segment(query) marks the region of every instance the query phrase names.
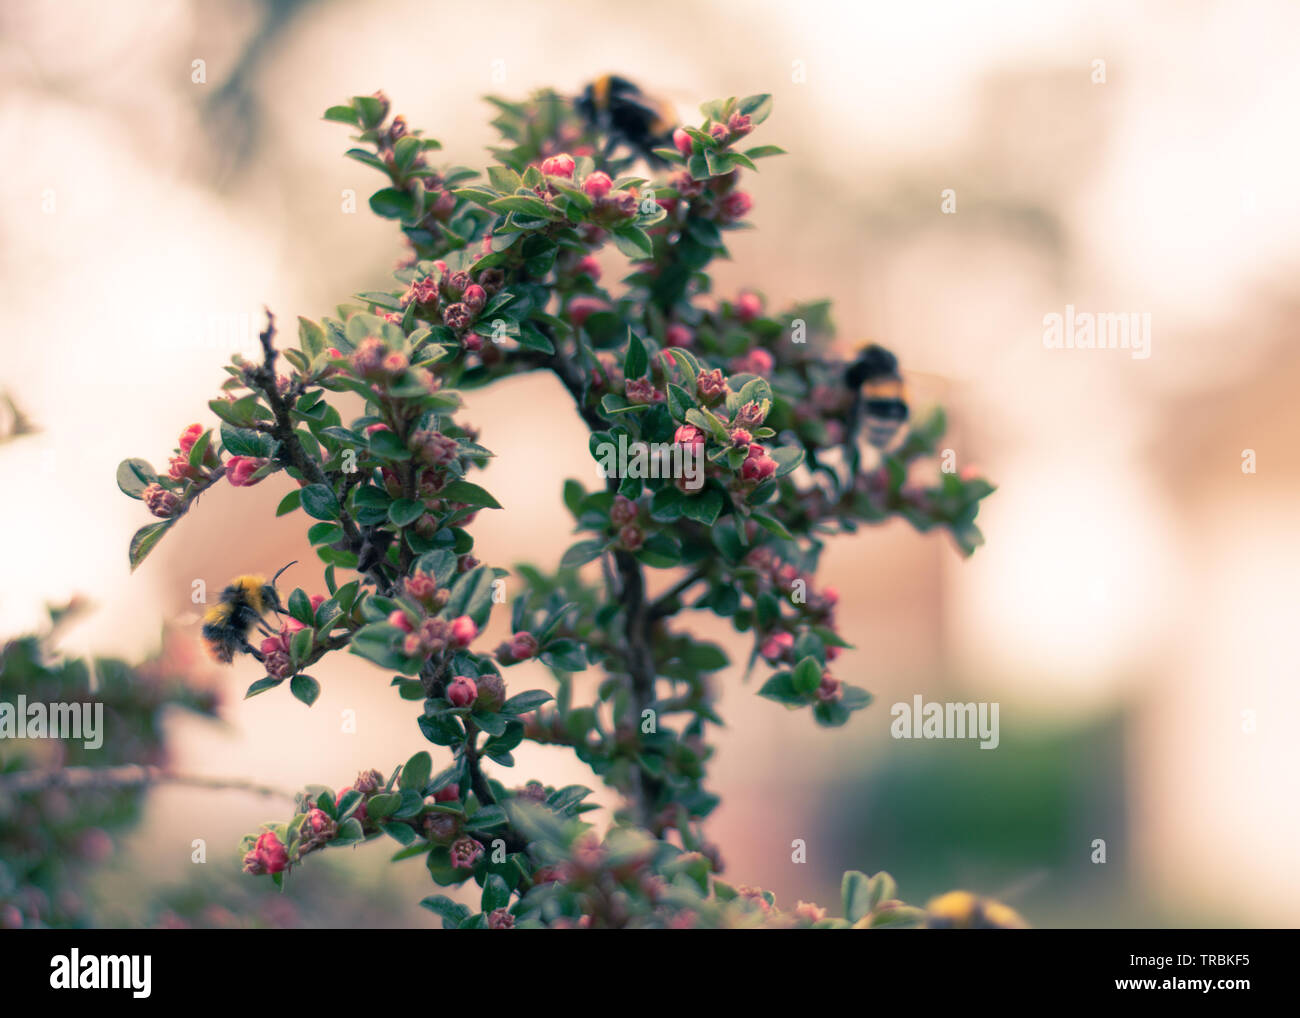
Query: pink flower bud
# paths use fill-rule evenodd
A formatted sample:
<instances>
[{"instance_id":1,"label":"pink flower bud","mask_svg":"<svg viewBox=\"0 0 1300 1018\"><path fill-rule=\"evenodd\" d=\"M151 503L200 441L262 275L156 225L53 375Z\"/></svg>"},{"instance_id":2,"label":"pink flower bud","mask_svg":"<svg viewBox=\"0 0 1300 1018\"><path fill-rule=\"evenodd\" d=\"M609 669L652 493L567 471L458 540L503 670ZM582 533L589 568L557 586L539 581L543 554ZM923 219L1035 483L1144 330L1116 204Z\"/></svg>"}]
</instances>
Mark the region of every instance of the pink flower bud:
<instances>
[{"instance_id":1,"label":"pink flower bud","mask_svg":"<svg viewBox=\"0 0 1300 1018\"><path fill-rule=\"evenodd\" d=\"M356 348L351 357L351 365L354 372L362 378L372 378L381 372L383 360L387 353L387 348L383 341L375 337L368 337Z\"/></svg>"},{"instance_id":2,"label":"pink flower bud","mask_svg":"<svg viewBox=\"0 0 1300 1018\"><path fill-rule=\"evenodd\" d=\"M612 190L613 183L610 177L602 171L595 171L587 176L582 185L584 193L593 200L605 197Z\"/></svg>"},{"instance_id":3,"label":"pink flower bud","mask_svg":"<svg viewBox=\"0 0 1300 1018\"><path fill-rule=\"evenodd\" d=\"M781 632L768 637L763 643L760 649L760 655L770 662L775 662L784 658L792 651L794 644L794 637L791 633Z\"/></svg>"},{"instance_id":4,"label":"pink flower bud","mask_svg":"<svg viewBox=\"0 0 1300 1018\"><path fill-rule=\"evenodd\" d=\"M498 711L506 700L506 686L501 676L491 672L486 672L477 679L478 692L475 703L477 707L492 712Z\"/></svg>"},{"instance_id":5,"label":"pink flower bud","mask_svg":"<svg viewBox=\"0 0 1300 1018\"><path fill-rule=\"evenodd\" d=\"M460 791L458 783L451 783L434 792L434 798L436 802L444 802L459 801L460 797Z\"/></svg>"},{"instance_id":6,"label":"pink flower bud","mask_svg":"<svg viewBox=\"0 0 1300 1018\"><path fill-rule=\"evenodd\" d=\"M233 456L226 462L226 475L231 484L236 487L251 486L259 481L251 479L253 474L267 463L266 459L243 456Z\"/></svg>"},{"instance_id":7,"label":"pink flower bud","mask_svg":"<svg viewBox=\"0 0 1300 1018\"><path fill-rule=\"evenodd\" d=\"M463 302L467 305L471 312L476 313L482 310L486 303L487 295L483 287L477 284L470 284L465 290L462 296Z\"/></svg>"},{"instance_id":8,"label":"pink flower bud","mask_svg":"<svg viewBox=\"0 0 1300 1018\"><path fill-rule=\"evenodd\" d=\"M628 524L619 530L619 539L625 549L630 551L634 551L641 547L644 540L644 533L639 527L634 524Z\"/></svg>"},{"instance_id":9,"label":"pink flower bud","mask_svg":"<svg viewBox=\"0 0 1300 1018\"><path fill-rule=\"evenodd\" d=\"M538 640L529 632L521 631L513 634L510 639L509 647L511 657L516 661L528 659L536 655L539 648Z\"/></svg>"},{"instance_id":10,"label":"pink flower bud","mask_svg":"<svg viewBox=\"0 0 1300 1018\"><path fill-rule=\"evenodd\" d=\"M754 443L749 446L747 458L741 466L741 475L743 479L760 481L769 478L775 473L777 466L776 462L767 455L765 450L761 445Z\"/></svg>"},{"instance_id":11,"label":"pink flower bud","mask_svg":"<svg viewBox=\"0 0 1300 1018\"><path fill-rule=\"evenodd\" d=\"M470 707L477 697L477 685L473 679L465 676L458 676L447 686L446 695L453 707Z\"/></svg>"},{"instance_id":12,"label":"pink flower bud","mask_svg":"<svg viewBox=\"0 0 1300 1018\"><path fill-rule=\"evenodd\" d=\"M189 466L188 455L179 455L170 458L168 476L174 480L184 480L198 476L196 471Z\"/></svg>"},{"instance_id":13,"label":"pink flower bud","mask_svg":"<svg viewBox=\"0 0 1300 1018\"><path fill-rule=\"evenodd\" d=\"M725 395L727 388L721 369L713 369L709 371L702 370L697 374L696 382L697 390L701 400L707 404L715 403Z\"/></svg>"},{"instance_id":14,"label":"pink flower bud","mask_svg":"<svg viewBox=\"0 0 1300 1018\"><path fill-rule=\"evenodd\" d=\"M681 324L675 323L668 326L665 333L666 344L670 347L690 347L694 341L694 333L690 328Z\"/></svg>"},{"instance_id":15,"label":"pink flower bud","mask_svg":"<svg viewBox=\"0 0 1300 1018\"><path fill-rule=\"evenodd\" d=\"M832 702L840 699L842 692L840 681L831 676L829 672L824 672L816 694L818 699L823 702Z\"/></svg>"},{"instance_id":16,"label":"pink flower bud","mask_svg":"<svg viewBox=\"0 0 1300 1018\"><path fill-rule=\"evenodd\" d=\"M589 297L574 297L569 303L567 309L568 316L574 327L581 327L591 314L609 309L608 303L601 299Z\"/></svg>"},{"instance_id":17,"label":"pink flower bud","mask_svg":"<svg viewBox=\"0 0 1300 1018\"><path fill-rule=\"evenodd\" d=\"M574 172L576 164L574 158L565 152L545 159L542 163L540 168L543 175L571 178Z\"/></svg>"},{"instance_id":18,"label":"pink flower bud","mask_svg":"<svg viewBox=\"0 0 1300 1018\"><path fill-rule=\"evenodd\" d=\"M478 636L478 627L468 615L462 615L453 620L451 624L451 639L453 646L465 648Z\"/></svg>"},{"instance_id":19,"label":"pink flower bud","mask_svg":"<svg viewBox=\"0 0 1300 1018\"><path fill-rule=\"evenodd\" d=\"M401 610L395 610L389 615L388 619L389 623L407 633L412 633L414 628L406 613Z\"/></svg>"},{"instance_id":20,"label":"pink flower bud","mask_svg":"<svg viewBox=\"0 0 1300 1018\"><path fill-rule=\"evenodd\" d=\"M626 382L624 395L630 403L649 405L664 401L665 397L663 393L659 391L649 379L637 379Z\"/></svg>"},{"instance_id":21,"label":"pink flower bud","mask_svg":"<svg viewBox=\"0 0 1300 1018\"><path fill-rule=\"evenodd\" d=\"M715 123L710 126L708 133L713 140L720 144L726 144L729 139L729 134L726 125Z\"/></svg>"},{"instance_id":22,"label":"pink flower bud","mask_svg":"<svg viewBox=\"0 0 1300 1018\"><path fill-rule=\"evenodd\" d=\"M636 503L622 495L615 495L610 511L611 522L616 526L622 526L632 522L637 518L638 512Z\"/></svg>"},{"instance_id":23,"label":"pink flower bud","mask_svg":"<svg viewBox=\"0 0 1300 1018\"><path fill-rule=\"evenodd\" d=\"M467 328L471 323L473 316L468 306L463 303L458 302L448 305L442 312L443 323L453 330L460 331Z\"/></svg>"},{"instance_id":24,"label":"pink flower bud","mask_svg":"<svg viewBox=\"0 0 1300 1018\"><path fill-rule=\"evenodd\" d=\"M732 365L733 370L739 373L751 373L761 375L769 375L774 369L774 358L770 352L762 348L756 348L748 353L734 361Z\"/></svg>"},{"instance_id":25,"label":"pink flower bud","mask_svg":"<svg viewBox=\"0 0 1300 1018\"><path fill-rule=\"evenodd\" d=\"M515 925L515 917L505 908L497 908L490 912L487 918L487 925L489 930L512 929Z\"/></svg>"},{"instance_id":26,"label":"pink flower bud","mask_svg":"<svg viewBox=\"0 0 1300 1018\"><path fill-rule=\"evenodd\" d=\"M269 677L282 680L289 677L294 671L290 655L282 651L278 651L268 655L264 663Z\"/></svg>"},{"instance_id":27,"label":"pink flower bud","mask_svg":"<svg viewBox=\"0 0 1300 1018\"><path fill-rule=\"evenodd\" d=\"M285 652L287 647L282 637L278 636L274 636L263 639L260 646L261 653L268 656L272 654Z\"/></svg>"},{"instance_id":28,"label":"pink flower bud","mask_svg":"<svg viewBox=\"0 0 1300 1018\"><path fill-rule=\"evenodd\" d=\"M179 438L179 447L182 453L188 456L194 445L202 435L204 430L201 424L196 423L191 425L182 432Z\"/></svg>"},{"instance_id":29,"label":"pink flower bud","mask_svg":"<svg viewBox=\"0 0 1300 1018\"><path fill-rule=\"evenodd\" d=\"M758 317L762 310L762 300L755 294L748 291L743 291L738 296L735 303L735 312L738 319L742 322L748 322Z\"/></svg>"},{"instance_id":30,"label":"pink flower bud","mask_svg":"<svg viewBox=\"0 0 1300 1018\"><path fill-rule=\"evenodd\" d=\"M732 138L737 138L742 137L748 134L752 131L752 124L750 115L734 112L728 120L727 128Z\"/></svg>"},{"instance_id":31,"label":"pink flower bud","mask_svg":"<svg viewBox=\"0 0 1300 1018\"><path fill-rule=\"evenodd\" d=\"M753 440L751 433L744 429L739 427L731 430L730 437L733 444L739 447L743 446L747 447Z\"/></svg>"},{"instance_id":32,"label":"pink flower bud","mask_svg":"<svg viewBox=\"0 0 1300 1018\"><path fill-rule=\"evenodd\" d=\"M673 133L672 138L674 145L682 156L689 157L693 151L693 139L683 128L677 128Z\"/></svg>"},{"instance_id":33,"label":"pink flower bud","mask_svg":"<svg viewBox=\"0 0 1300 1018\"><path fill-rule=\"evenodd\" d=\"M273 874L282 872L288 867L288 855L285 846L273 832L267 831L258 837L253 850L244 857L245 871L260 874Z\"/></svg>"},{"instance_id":34,"label":"pink flower bud","mask_svg":"<svg viewBox=\"0 0 1300 1018\"><path fill-rule=\"evenodd\" d=\"M753 208L753 201L749 194L743 191L733 191L725 196L719 204L720 215L724 222L734 222L744 217Z\"/></svg>"},{"instance_id":35,"label":"pink flower bud","mask_svg":"<svg viewBox=\"0 0 1300 1018\"><path fill-rule=\"evenodd\" d=\"M754 428L761 425L766 415L759 403L755 402L750 402L743 405L737 412L733 421L738 427L749 428Z\"/></svg>"},{"instance_id":36,"label":"pink flower bud","mask_svg":"<svg viewBox=\"0 0 1300 1018\"><path fill-rule=\"evenodd\" d=\"M453 867L460 869L471 869L484 854L484 846L474 839L467 836L461 836L450 846L450 860Z\"/></svg>"},{"instance_id":37,"label":"pink flower bud","mask_svg":"<svg viewBox=\"0 0 1300 1018\"><path fill-rule=\"evenodd\" d=\"M690 424L684 424L678 427L674 435L674 443L690 447L703 447L706 441L706 436L702 429Z\"/></svg>"},{"instance_id":38,"label":"pink flower bud","mask_svg":"<svg viewBox=\"0 0 1300 1018\"><path fill-rule=\"evenodd\" d=\"M155 482L148 485L143 494L143 499L151 513L155 516L161 518L171 518L179 507L181 502L179 497Z\"/></svg>"},{"instance_id":39,"label":"pink flower bud","mask_svg":"<svg viewBox=\"0 0 1300 1018\"><path fill-rule=\"evenodd\" d=\"M598 282L602 276L602 271L598 261L593 256L586 256L578 263L576 271L579 274L584 274L590 277L594 282Z\"/></svg>"}]
</instances>

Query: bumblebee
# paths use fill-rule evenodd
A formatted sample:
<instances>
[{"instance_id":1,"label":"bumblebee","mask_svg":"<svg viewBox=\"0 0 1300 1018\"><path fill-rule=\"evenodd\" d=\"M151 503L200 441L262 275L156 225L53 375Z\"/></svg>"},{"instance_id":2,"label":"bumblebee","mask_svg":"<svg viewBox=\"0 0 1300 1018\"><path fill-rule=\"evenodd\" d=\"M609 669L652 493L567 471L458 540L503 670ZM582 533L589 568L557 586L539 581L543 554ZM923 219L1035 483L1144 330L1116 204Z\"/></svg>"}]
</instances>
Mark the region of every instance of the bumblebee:
<instances>
[{"instance_id":1,"label":"bumblebee","mask_svg":"<svg viewBox=\"0 0 1300 1018\"><path fill-rule=\"evenodd\" d=\"M670 145L677 120L675 111L669 102L646 95L636 84L618 75L606 74L586 86L582 94L575 101L575 108L592 127L609 136L603 157L607 162L620 143L655 167L666 165L666 161L654 154L653 149Z\"/></svg>"},{"instance_id":2,"label":"bumblebee","mask_svg":"<svg viewBox=\"0 0 1300 1018\"><path fill-rule=\"evenodd\" d=\"M845 370L844 381L854 395L849 413L849 441L855 442L860 429L864 431L866 440L876 449L882 450L891 445L908 420L909 413L904 382L898 370L897 359L891 352L875 343L863 348Z\"/></svg>"},{"instance_id":3,"label":"bumblebee","mask_svg":"<svg viewBox=\"0 0 1300 1018\"><path fill-rule=\"evenodd\" d=\"M1005 905L992 899L978 897L966 891L952 891L936 898L927 903L925 927L931 929L1027 929L1027 923L1016 911Z\"/></svg>"},{"instance_id":4,"label":"bumblebee","mask_svg":"<svg viewBox=\"0 0 1300 1018\"><path fill-rule=\"evenodd\" d=\"M250 653L260 661L263 656L248 641L249 631L269 612L282 612L283 608L274 584L280 575L295 562L291 562L277 572L269 583L261 575L246 575L237 577L222 591L219 601L208 609L204 616L202 634L207 649L212 658L220 663L231 663L236 652ZM263 632L270 634L263 626Z\"/></svg>"}]
</instances>

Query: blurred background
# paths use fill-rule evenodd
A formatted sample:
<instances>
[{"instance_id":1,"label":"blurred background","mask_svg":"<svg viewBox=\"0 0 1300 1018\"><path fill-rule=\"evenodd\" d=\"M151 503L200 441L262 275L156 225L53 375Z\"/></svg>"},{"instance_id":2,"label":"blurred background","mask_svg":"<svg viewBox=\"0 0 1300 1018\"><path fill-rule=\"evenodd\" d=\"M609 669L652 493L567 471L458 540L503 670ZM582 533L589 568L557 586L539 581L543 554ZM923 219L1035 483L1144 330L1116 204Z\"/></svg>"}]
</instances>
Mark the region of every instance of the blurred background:
<instances>
[{"instance_id":1,"label":"blurred background","mask_svg":"<svg viewBox=\"0 0 1300 1018\"><path fill-rule=\"evenodd\" d=\"M41 627L45 604L80 594L96 606L59 632L63 651L141 658L156 650L164 621L197 641L196 579L217 591L231 575L301 559L293 584L314 575L299 519L272 517L287 478L247 490L218 486L132 577L125 549L145 510L116 491L114 468L127 455L164 463L182 427L206 416L229 353L254 346L262 308L319 318L352 293L388 287L399 236L365 208L379 175L343 157L348 131L319 119L326 106L384 88L398 113L443 142L446 161L482 167L494 137L486 92L517 98L545 85L573 94L592 76L614 69L668 96L692 123L701 100L771 91L777 104L759 139L790 150L746 178L758 230L735 235L716 292L756 288L772 307L829 296L843 349L876 338L918 374L920 395L947 406L957 466L975 466L1000 486L978 519L988 543L966 562L943 536L915 534L902 519L837 542L823 559L822 582L838 587L847 651L836 672L878 698L842 730L820 730L727 673L711 786L724 800L710 825L732 881L772 888L780 904L836 902L842 869L891 870L912 902L958 885L1003 897L1039 926L1300 925L1300 776L1294 578L1300 570L1300 401L1297 166L1300 8L1288 2L795 4L764 0L448 4L415 0L22 2L0 7L0 131L6 159L0 218L0 384L36 431L1 446L0 634ZM292 808L250 793L164 786L143 797L137 822L113 838L87 891L103 924L166 923L188 894L289 923L437 926L415 903L432 888L419 860L390 866L380 844L310 862L282 895L236 882L238 836ZM423 745L410 708L367 663L336 654L310 711L282 690L244 703L254 661L219 673L220 722L179 711L165 720L175 767L195 775L242 775L289 791L315 780L343 788L362 767L388 771ZM561 479L593 477L582 425L553 379L529 376L471 396L469 417L497 455L482 481L508 509L478 516L476 554L487 563L551 562L568 543ZM1000 702L1001 747L890 739L890 704L924 699ZM1072 304L1080 311L1150 313L1150 358L1119 350L1045 350L1044 317ZM597 784L565 751L523 746L513 779ZM736 650L742 645L717 619L697 618L701 633ZM518 667L506 676L516 689L547 685L546 672ZM312 906L312 888L339 888L334 913ZM807 842L807 864L791 862L793 840ZM194 839L207 842L207 863L191 862Z\"/></svg>"}]
</instances>

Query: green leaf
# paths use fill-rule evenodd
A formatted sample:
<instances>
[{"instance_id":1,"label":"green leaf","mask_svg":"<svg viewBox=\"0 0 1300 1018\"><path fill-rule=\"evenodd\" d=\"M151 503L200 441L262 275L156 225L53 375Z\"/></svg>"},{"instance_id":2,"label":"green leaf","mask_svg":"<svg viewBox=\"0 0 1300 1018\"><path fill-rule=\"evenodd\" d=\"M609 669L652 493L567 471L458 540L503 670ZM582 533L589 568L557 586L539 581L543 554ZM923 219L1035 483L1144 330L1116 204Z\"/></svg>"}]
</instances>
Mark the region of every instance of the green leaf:
<instances>
[{"instance_id":1,"label":"green leaf","mask_svg":"<svg viewBox=\"0 0 1300 1018\"><path fill-rule=\"evenodd\" d=\"M293 676L290 682L290 688L292 695L308 706L312 705L320 695L320 684L309 675L299 674ZM309 633L308 629L303 631L305 633Z\"/></svg>"},{"instance_id":2,"label":"green leaf","mask_svg":"<svg viewBox=\"0 0 1300 1018\"><path fill-rule=\"evenodd\" d=\"M408 192L394 188L384 188L372 195L369 200L371 210L376 214L384 218L393 219L414 219L416 212L414 200Z\"/></svg>"},{"instance_id":3,"label":"green leaf","mask_svg":"<svg viewBox=\"0 0 1300 1018\"><path fill-rule=\"evenodd\" d=\"M500 212L518 212L530 217L544 219L554 219L560 217L560 213L538 198L524 195L509 195L504 197L494 199L487 204L490 209Z\"/></svg>"},{"instance_id":4,"label":"green leaf","mask_svg":"<svg viewBox=\"0 0 1300 1018\"><path fill-rule=\"evenodd\" d=\"M300 494L303 510L310 516L319 520L336 520L339 516L339 508L336 496L330 488L323 484L311 484L301 489Z\"/></svg>"},{"instance_id":5,"label":"green leaf","mask_svg":"<svg viewBox=\"0 0 1300 1018\"><path fill-rule=\"evenodd\" d=\"M502 826L507 823L507 818L501 807L493 805L484 807L467 820L466 825L468 830L473 831L490 829Z\"/></svg>"},{"instance_id":6,"label":"green leaf","mask_svg":"<svg viewBox=\"0 0 1300 1018\"><path fill-rule=\"evenodd\" d=\"M801 706L806 702L804 696L794 688L790 673L782 672L770 678L759 690L759 695L764 697L789 706Z\"/></svg>"},{"instance_id":7,"label":"green leaf","mask_svg":"<svg viewBox=\"0 0 1300 1018\"><path fill-rule=\"evenodd\" d=\"M723 507L723 495L715 488L708 488L699 496L683 498L680 504L683 516L708 526L712 526L716 521Z\"/></svg>"},{"instance_id":8,"label":"green leaf","mask_svg":"<svg viewBox=\"0 0 1300 1018\"><path fill-rule=\"evenodd\" d=\"M568 639L559 639L551 642L540 654L541 660L550 667L566 672L580 672L586 669L588 664L583 648L577 641Z\"/></svg>"},{"instance_id":9,"label":"green leaf","mask_svg":"<svg viewBox=\"0 0 1300 1018\"><path fill-rule=\"evenodd\" d=\"M313 610L308 596L302 589L295 589L289 596L287 607L291 616L308 627L314 623Z\"/></svg>"},{"instance_id":10,"label":"green leaf","mask_svg":"<svg viewBox=\"0 0 1300 1018\"><path fill-rule=\"evenodd\" d=\"M123 493L135 499L142 499L145 488L150 484L157 482L157 477L149 463L142 459L134 458L122 461L117 470L116 478L118 486Z\"/></svg>"},{"instance_id":11,"label":"green leaf","mask_svg":"<svg viewBox=\"0 0 1300 1018\"><path fill-rule=\"evenodd\" d=\"M389 506L388 513L389 520L398 527L405 527L415 522L425 514L426 510L424 503L416 499L400 499L395 501Z\"/></svg>"},{"instance_id":12,"label":"green leaf","mask_svg":"<svg viewBox=\"0 0 1300 1018\"><path fill-rule=\"evenodd\" d=\"M861 871L846 871L842 879L842 906L844 917L851 923L856 922L872 910L870 879Z\"/></svg>"},{"instance_id":13,"label":"green leaf","mask_svg":"<svg viewBox=\"0 0 1300 1018\"><path fill-rule=\"evenodd\" d=\"M771 454L772 459L778 464L774 476L778 478L785 476L798 467L804 458L804 450L796 446L786 446L775 450Z\"/></svg>"},{"instance_id":14,"label":"green leaf","mask_svg":"<svg viewBox=\"0 0 1300 1018\"><path fill-rule=\"evenodd\" d=\"M740 99L736 105L737 112L750 116L752 125L756 126L762 123L770 116L773 106L773 100L770 94L763 93L753 95Z\"/></svg>"},{"instance_id":15,"label":"green leaf","mask_svg":"<svg viewBox=\"0 0 1300 1018\"><path fill-rule=\"evenodd\" d=\"M425 751L420 751L410 757L402 769L399 781L399 789L420 791L428 784L431 773L432 762L430 754Z\"/></svg>"},{"instance_id":16,"label":"green leaf","mask_svg":"<svg viewBox=\"0 0 1300 1018\"><path fill-rule=\"evenodd\" d=\"M461 615L468 615L480 629L485 625L492 606L492 586L495 576L493 570L484 566L479 566L470 572L462 575L452 587L451 594L443 613L448 618L455 618Z\"/></svg>"},{"instance_id":17,"label":"green leaf","mask_svg":"<svg viewBox=\"0 0 1300 1018\"><path fill-rule=\"evenodd\" d=\"M497 909L507 907L511 897L511 890L502 877L497 874L490 874L484 884L481 900L481 910L485 913L489 913Z\"/></svg>"},{"instance_id":18,"label":"green leaf","mask_svg":"<svg viewBox=\"0 0 1300 1018\"><path fill-rule=\"evenodd\" d=\"M380 829L385 833L404 846L408 846L414 843L418 837L409 824L397 822L385 822L380 824Z\"/></svg>"},{"instance_id":19,"label":"green leaf","mask_svg":"<svg viewBox=\"0 0 1300 1018\"><path fill-rule=\"evenodd\" d=\"M625 226L614 230L612 234L616 248L625 256L634 260L640 260L650 257L653 249L650 237L642 230L635 226Z\"/></svg>"},{"instance_id":20,"label":"green leaf","mask_svg":"<svg viewBox=\"0 0 1300 1018\"><path fill-rule=\"evenodd\" d=\"M349 106L339 106L328 107L323 116L324 120L343 123L356 127L360 127L360 120L356 110Z\"/></svg>"},{"instance_id":21,"label":"green leaf","mask_svg":"<svg viewBox=\"0 0 1300 1018\"><path fill-rule=\"evenodd\" d=\"M439 496L450 501L466 503L476 507L483 507L495 509L502 509L501 505L493 496L480 486L464 480L456 480L448 484L438 492Z\"/></svg>"},{"instance_id":22,"label":"green leaf","mask_svg":"<svg viewBox=\"0 0 1300 1018\"><path fill-rule=\"evenodd\" d=\"M132 573L148 555L175 521L175 519L170 519L149 524L139 529L132 538L129 547L129 556L130 568Z\"/></svg>"},{"instance_id":23,"label":"green leaf","mask_svg":"<svg viewBox=\"0 0 1300 1018\"><path fill-rule=\"evenodd\" d=\"M604 551L605 541L597 539L579 542L568 549L564 554L560 562L560 568L569 568L584 564L595 559Z\"/></svg>"},{"instance_id":24,"label":"green leaf","mask_svg":"<svg viewBox=\"0 0 1300 1018\"><path fill-rule=\"evenodd\" d=\"M366 803L367 816L369 820L377 821L392 814L399 806L401 802L401 796L393 793L380 793L370 797Z\"/></svg>"},{"instance_id":25,"label":"green leaf","mask_svg":"<svg viewBox=\"0 0 1300 1018\"><path fill-rule=\"evenodd\" d=\"M783 523L771 516L763 513L756 512L751 514L751 518L766 530L778 536L788 540L793 539L793 536Z\"/></svg>"},{"instance_id":26,"label":"green leaf","mask_svg":"<svg viewBox=\"0 0 1300 1018\"><path fill-rule=\"evenodd\" d=\"M420 901L420 905L432 911L443 919L444 929L455 929L466 919L471 915L471 911L467 906L455 902L443 895L428 896Z\"/></svg>"},{"instance_id":27,"label":"green leaf","mask_svg":"<svg viewBox=\"0 0 1300 1018\"><path fill-rule=\"evenodd\" d=\"M801 659L796 666L792 674L792 681L794 688L799 692L809 696L817 690L821 682L823 668L820 662L814 657L810 655Z\"/></svg>"},{"instance_id":28,"label":"green leaf","mask_svg":"<svg viewBox=\"0 0 1300 1018\"><path fill-rule=\"evenodd\" d=\"M639 379L645 374L648 368L648 360L645 348L638 336L629 330L629 341L624 363L624 373L627 380Z\"/></svg>"},{"instance_id":29,"label":"green leaf","mask_svg":"<svg viewBox=\"0 0 1300 1018\"><path fill-rule=\"evenodd\" d=\"M327 342L324 330L316 322L304 317L298 316L300 347L309 358L314 358L325 351L331 345Z\"/></svg>"},{"instance_id":30,"label":"green leaf","mask_svg":"<svg viewBox=\"0 0 1300 1018\"><path fill-rule=\"evenodd\" d=\"M252 683L248 688L243 699L247 699L280 685L284 679L278 679L267 676Z\"/></svg>"},{"instance_id":31,"label":"green leaf","mask_svg":"<svg viewBox=\"0 0 1300 1018\"><path fill-rule=\"evenodd\" d=\"M744 155L752 160L783 154L786 154L786 150L777 145L759 145L744 151Z\"/></svg>"},{"instance_id":32,"label":"green leaf","mask_svg":"<svg viewBox=\"0 0 1300 1018\"><path fill-rule=\"evenodd\" d=\"M542 690L531 690L516 695L506 700L500 710L502 714L521 715L535 710L543 704L553 699L552 695Z\"/></svg>"}]
</instances>

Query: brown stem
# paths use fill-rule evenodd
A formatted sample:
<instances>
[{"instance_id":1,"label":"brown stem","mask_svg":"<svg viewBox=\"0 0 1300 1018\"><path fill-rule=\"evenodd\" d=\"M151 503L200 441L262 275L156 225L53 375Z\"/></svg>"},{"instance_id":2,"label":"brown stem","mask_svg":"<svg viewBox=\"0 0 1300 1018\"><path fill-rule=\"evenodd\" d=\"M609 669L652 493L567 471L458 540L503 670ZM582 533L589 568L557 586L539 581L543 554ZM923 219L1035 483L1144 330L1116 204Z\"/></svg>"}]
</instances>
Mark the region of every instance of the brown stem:
<instances>
[{"instance_id":1,"label":"brown stem","mask_svg":"<svg viewBox=\"0 0 1300 1018\"><path fill-rule=\"evenodd\" d=\"M68 767L57 770L26 770L0 775L0 793L18 793L56 788L76 790L123 788L166 783L213 790L237 790L292 800L294 796L286 791L240 779L215 778L175 773L156 766L138 765L133 764L110 767Z\"/></svg>"}]
</instances>

